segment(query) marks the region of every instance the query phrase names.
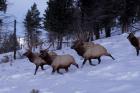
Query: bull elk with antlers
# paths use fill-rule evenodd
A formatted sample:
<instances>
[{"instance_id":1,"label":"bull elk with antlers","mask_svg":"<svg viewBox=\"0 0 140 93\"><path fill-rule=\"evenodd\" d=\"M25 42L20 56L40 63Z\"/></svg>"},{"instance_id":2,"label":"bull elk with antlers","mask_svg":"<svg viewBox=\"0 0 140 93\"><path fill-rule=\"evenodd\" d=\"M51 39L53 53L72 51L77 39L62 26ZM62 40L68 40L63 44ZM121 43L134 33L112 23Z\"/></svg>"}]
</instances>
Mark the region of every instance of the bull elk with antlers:
<instances>
[{"instance_id":1,"label":"bull elk with antlers","mask_svg":"<svg viewBox=\"0 0 140 93\"><path fill-rule=\"evenodd\" d=\"M42 70L45 70L43 66L46 65L50 65L49 62L49 61L44 60L39 53L34 53L31 51L32 50L26 49L27 50L23 55L27 57L29 60L31 62L36 65L36 66L35 70L34 75L36 75L38 69L40 66ZM51 43L48 48L45 50L47 50L51 47Z\"/></svg>"},{"instance_id":2,"label":"bull elk with antlers","mask_svg":"<svg viewBox=\"0 0 140 93\"><path fill-rule=\"evenodd\" d=\"M30 50L26 50L28 51L23 54L23 55L27 57L29 60L31 62L36 65L36 66L35 70L34 75L36 75L36 73L39 67L40 66L42 70L45 70L43 66L46 64L47 64L45 60L44 61L41 57L40 58L38 54L34 53Z\"/></svg>"},{"instance_id":3,"label":"bull elk with antlers","mask_svg":"<svg viewBox=\"0 0 140 93\"><path fill-rule=\"evenodd\" d=\"M101 59L101 56L104 56L102 55L107 56L108 56L112 58L114 60L115 60L114 57L111 57L113 56L109 53L108 53L106 48L99 44L95 44L91 42L85 42L81 40L76 40L72 46L70 47L73 49L81 56L85 59L84 60L82 66L82 68L88 59L90 64L91 65L96 66L93 64L92 63L91 59L98 59L99 63L98 63L99 65L101 61L100 57Z\"/></svg>"}]
</instances>

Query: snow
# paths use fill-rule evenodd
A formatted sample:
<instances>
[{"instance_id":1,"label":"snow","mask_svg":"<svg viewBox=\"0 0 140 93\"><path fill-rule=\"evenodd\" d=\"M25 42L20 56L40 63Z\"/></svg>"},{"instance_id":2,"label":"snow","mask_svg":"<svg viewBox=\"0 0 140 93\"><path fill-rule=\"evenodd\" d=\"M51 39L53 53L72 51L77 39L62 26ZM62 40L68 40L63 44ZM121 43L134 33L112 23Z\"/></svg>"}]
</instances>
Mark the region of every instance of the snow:
<instances>
[{"instance_id":1,"label":"snow","mask_svg":"<svg viewBox=\"0 0 140 93\"><path fill-rule=\"evenodd\" d=\"M8 63L0 64L0 93L29 93L33 89L39 89L41 93L126 93L140 93L140 61L140 57L136 56L136 52L134 48L130 45L129 41L125 38L129 35L127 34L122 34L124 35L119 35L111 37L106 39L102 39L95 41L95 42L100 44L106 47L110 53L114 56L116 60L112 60L111 58L107 57L102 57L102 61L100 65L93 66L89 66L88 61L85 66L82 68L77 69L76 67L72 66L69 69L71 70L67 73L63 73L65 74L64 75L60 75L56 73L53 75L51 74L52 68L49 66L45 66L46 71L39 70L35 76L33 75L35 67L27 58L23 59L19 59L15 60L12 66ZM35 2L36 2L40 11L42 16L44 12L44 10L47 6L46 4L47 0L8 0L8 8L7 13L11 15L14 15L18 22L17 29L17 33L18 35L23 36L24 28L22 23L28 9L30 9L31 5ZM77 63L81 66L83 60L84 59L79 56L78 56L76 52L68 47L62 50L58 51L55 51L59 54L69 54L73 55ZM92 61L95 65L99 62L96 60L92 60ZM140 37L140 32L139 32L135 34ZM119 28L115 28L114 31L115 31ZM2 55L0 55L1 59ZM66 71L60 70L64 72Z\"/></svg>"},{"instance_id":2,"label":"snow","mask_svg":"<svg viewBox=\"0 0 140 93\"><path fill-rule=\"evenodd\" d=\"M136 56L136 52L134 48L132 47L127 39L128 34L122 34L124 35L119 35L104 39L102 39L95 41L95 42L100 44L106 47L110 53L114 56L116 60L112 60L111 58L107 57L102 57L102 61L100 65L93 66L89 66L88 61L85 66L82 68L77 69L75 66L71 66L69 72L63 74L65 75L60 75L56 73L53 75L51 74L52 68L49 66L45 66L46 71L39 70L35 76L33 75L35 67L32 63L29 62L27 58L15 60L12 66L11 67L9 63L1 64L0 65L0 93L29 93L33 89L39 89L41 93L140 93L140 60L140 56ZM76 52L68 47L65 48L61 50L57 51L55 51L59 54L69 54L73 55L77 63L81 66L83 60L84 59L79 56L78 56ZM93 63L96 64L99 62L96 60L92 60ZM140 32L139 32L135 34L140 37ZM60 70L64 72L66 71Z\"/></svg>"}]
</instances>

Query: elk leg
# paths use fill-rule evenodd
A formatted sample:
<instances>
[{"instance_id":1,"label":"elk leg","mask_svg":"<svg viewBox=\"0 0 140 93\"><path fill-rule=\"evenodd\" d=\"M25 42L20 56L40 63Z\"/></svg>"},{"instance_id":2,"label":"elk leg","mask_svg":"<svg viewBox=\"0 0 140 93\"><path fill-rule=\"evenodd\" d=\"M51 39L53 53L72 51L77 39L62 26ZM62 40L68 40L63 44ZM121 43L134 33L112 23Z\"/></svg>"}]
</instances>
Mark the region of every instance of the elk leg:
<instances>
[{"instance_id":1,"label":"elk leg","mask_svg":"<svg viewBox=\"0 0 140 93\"><path fill-rule=\"evenodd\" d=\"M139 50L140 49L136 48L137 56L139 55Z\"/></svg>"},{"instance_id":2,"label":"elk leg","mask_svg":"<svg viewBox=\"0 0 140 93\"><path fill-rule=\"evenodd\" d=\"M98 64L102 63L101 62L101 58L100 57L96 58L98 59Z\"/></svg>"},{"instance_id":3,"label":"elk leg","mask_svg":"<svg viewBox=\"0 0 140 93\"><path fill-rule=\"evenodd\" d=\"M76 63L74 64L72 65L75 65L78 69L79 67L77 63Z\"/></svg>"},{"instance_id":4,"label":"elk leg","mask_svg":"<svg viewBox=\"0 0 140 93\"><path fill-rule=\"evenodd\" d=\"M62 75L63 73L60 72L59 69L58 67L57 72L58 73Z\"/></svg>"},{"instance_id":5,"label":"elk leg","mask_svg":"<svg viewBox=\"0 0 140 93\"><path fill-rule=\"evenodd\" d=\"M45 70L43 66L45 65L41 65L41 69L44 70Z\"/></svg>"},{"instance_id":6,"label":"elk leg","mask_svg":"<svg viewBox=\"0 0 140 93\"><path fill-rule=\"evenodd\" d=\"M89 59L89 60L89 64L93 66L97 66L94 64L93 65L91 59Z\"/></svg>"},{"instance_id":7,"label":"elk leg","mask_svg":"<svg viewBox=\"0 0 140 93\"><path fill-rule=\"evenodd\" d=\"M55 68L53 68L52 73L53 75L55 71Z\"/></svg>"},{"instance_id":8,"label":"elk leg","mask_svg":"<svg viewBox=\"0 0 140 93\"><path fill-rule=\"evenodd\" d=\"M66 73L67 72L69 71L67 66L65 69Z\"/></svg>"},{"instance_id":9,"label":"elk leg","mask_svg":"<svg viewBox=\"0 0 140 93\"><path fill-rule=\"evenodd\" d=\"M39 67L37 64L35 70L34 75L36 75L36 73Z\"/></svg>"},{"instance_id":10,"label":"elk leg","mask_svg":"<svg viewBox=\"0 0 140 93\"><path fill-rule=\"evenodd\" d=\"M87 60L88 59L84 59L83 63L82 64L82 68L84 66Z\"/></svg>"},{"instance_id":11,"label":"elk leg","mask_svg":"<svg viewBox=\"0 0 140 93\"><path fill-rule=\"evenodd\" d=\"M114 60L116 59L110 54L105 55L108 56L112 58Z\"/></svg>"}]
</instances>

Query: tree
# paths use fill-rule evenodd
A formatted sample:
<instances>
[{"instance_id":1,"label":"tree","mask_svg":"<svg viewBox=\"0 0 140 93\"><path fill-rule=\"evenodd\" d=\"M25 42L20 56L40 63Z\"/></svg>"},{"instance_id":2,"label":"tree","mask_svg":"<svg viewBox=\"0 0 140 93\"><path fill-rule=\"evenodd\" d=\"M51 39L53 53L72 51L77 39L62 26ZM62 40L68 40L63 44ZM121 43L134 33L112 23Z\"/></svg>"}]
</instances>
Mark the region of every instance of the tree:
<instances>
[{"instance_id":1,"label":"tree","mask_svg":"<svg viewBox=\"0 0 140 93\"><path fill-rule=\"evenodd\" d=\"M7 0L0 0L0 11L2 11L6 12L7 6L7 2L6 4Z\"/></svg>"},{"instance_id":2,"label":"tree","mask_svg":"<svg viewBox=\"0 0 140 93\"><path fill-rule=\"evenodd\" d=\"M94 33L96 37L96 39L99 39L100 37L100 29L105 28L109 28L105 30L106 34L106 37L109 37L110 36L111 28L112 25L111 24L114 17L113 13L113 9L112 0L107 1L105 0L80 0L79 3L80 1L81 14L82 26L82 30L85 31L89 32L90 34L89 33L89 38L91 38L92 41L92 38L91 37L94 35L91 33Z\"/></svg>"},{"instance_id":3,"label":"tree","mask_svg":"<svg viewBox=\"0 0 140 93\"><path fill-rule=\"evenodd\" d=\"M115 22L116 14L116 12L114 8L115 4L114 6L115 3L114 0L102 0L101 6L102 10L100 17L101 15L101 20L102 24L105 29L105 33L106 37L110 37L111 35L111 28Z\"/></svg>"},{"instance_id":4,"label":"tree","mask_svg":"<svg viewBox=\"0 0 140 93\"><path fill-rule=\"evenodd\" d=\"M62 45L63 37L67 35L69 32L71 28L70 28L72 24L73 20L73 0L49 0L47 4L48 4L48 6L46 10L45 9L44 20L44 26L46 30L47 31L51 33L54 33L57 37L58 40L57 49L61 49L62 47Z\"/></svg>"},{"instance_id":5,"label":"tree","mask_svg":"<svg viewBox=\"0 0 140 93\"><path fill-rule=\"evenodd\" d=\"M3 41L1 43L2 46L0 47L0 53L7 53L8 52L14 51L14 49L16 48L16 50L20 49L20 45L19 45L19 42L17 41L17 38L16 39L14 33L9 35L7 33L6 36L3 36ZM16 43L15 42L16 42ZM14 44L15 43L15 44Z\"/></svg>"},{"instance_id":6,"label":"tree","mask_svg":"<svg viewBox=\"0 0 140 93\"><path fill-rule=\"evenodd\" d=\"M38 32L40 27L41 27L41 23L40 25L41 19L39 15L40 15L39 9L38 11L37 6L35 2L29 11L28 9L27 15L26 13L26 18L24 20L24 24L26 31L26 37L28 45L29 48L32 49L32 47L36 47L38 42L39 42Z\"/></svg>"},{"instance_id":7,"label":"tree","mask_svg":"<svg viewBox=\"0 0 140 93\"><path fill-rule=\"evenodd\" d=\"M89 33L87 38L92 38L93 34L93 32L94 32L96 27L95 26L95 22L96 24L95 19L96 14L95 14L97 7L96 8L97 4L97 1L95 0L79 0L79 4L81 11L81 24L82 32L88 32Z\"/></svg>"},{"instance_id":8,"label":"tree","mask_svg":"<svg viewBox=\"0 0 140 93\"><path fill-rule=\"evenodd\" d=\"M127 32L128 32L129 29L128 28L130 24L132 24L135 18L138 13L139 9L138 7L140 6L140 1L138 0L118 0L119 4L120 3L118 7L119 7L120 11L118 13L120 17L119 19L122 30L122 33Z\"/></svg>"}]
</instances>

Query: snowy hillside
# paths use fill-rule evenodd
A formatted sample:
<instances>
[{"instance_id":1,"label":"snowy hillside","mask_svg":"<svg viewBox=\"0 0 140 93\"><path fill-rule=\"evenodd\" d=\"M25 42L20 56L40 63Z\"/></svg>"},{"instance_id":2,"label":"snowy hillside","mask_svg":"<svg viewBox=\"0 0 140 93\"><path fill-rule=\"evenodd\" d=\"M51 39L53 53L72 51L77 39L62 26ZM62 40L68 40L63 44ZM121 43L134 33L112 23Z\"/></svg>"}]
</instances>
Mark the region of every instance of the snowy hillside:
<instances>
[{"instance_id":1,"label":"snowy hillside","mask_svg":"<svg viewBox=\"0 0 140 93\"><path fill-rule=\"evenodd\" d=\"M69 72L64 74L65 75L60 75L56 73L53 75L51 74L52 68L48 66L44 67L47 69L45 71L39 70L35 76L33 75L35 67L35 66L26 59L18 60L17 59L11 67L9 63L4 64L0 64L0 93L29 93L33 89L39 89L41 93L140 93L140 56L136 56L136 52L134 48L130 45L129 41L126 39L127 35L128 34L124 34L122 35L114 36L110 38L105 39L101 39L94 42L99 43L107 48L110 53L114 56L116 60L112 60L111 58L107 57L102 57L102 61L101 64L93 67L88 64L88 61L84 68L82 68L78 69L73 66L70 67L70 71ZM83 59L77 55L77 53L73 50L69 48L66 48L60 51L57 51L57 53L62 54L69 54L73 55L79 65L81 66ZM98 60L92 60L93 63L97 64ZM139 36L140 36L140 33L135 33Z\"/></svg>"}]
</instances>

